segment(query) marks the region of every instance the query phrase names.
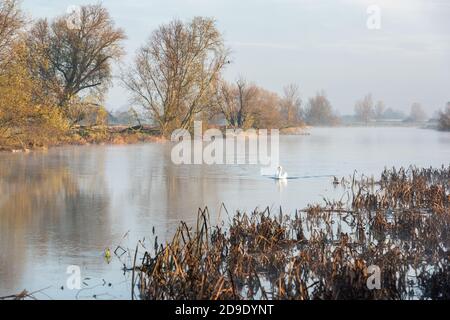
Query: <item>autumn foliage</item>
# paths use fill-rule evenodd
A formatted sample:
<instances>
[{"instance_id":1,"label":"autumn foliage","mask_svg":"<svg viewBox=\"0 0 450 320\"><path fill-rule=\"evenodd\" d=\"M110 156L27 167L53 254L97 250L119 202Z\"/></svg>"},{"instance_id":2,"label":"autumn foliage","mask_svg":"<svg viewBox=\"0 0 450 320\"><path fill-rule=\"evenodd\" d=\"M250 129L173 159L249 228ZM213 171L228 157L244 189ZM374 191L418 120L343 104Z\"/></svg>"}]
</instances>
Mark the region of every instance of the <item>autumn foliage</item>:
<instances>
[{"instance_id":1,"label":"autumn foliage","mask_svg":"<svg viewBox=\"0 0 450 320\"><path fill-rule=\"evenodd\" d=\"M106 9L99 5L91 5L80 7L80 26L71 29L67 24L67 15L63 15L50 22L46 20L38 20L30 26L26 25L24 17L19 7L19 0L0 0L0 149L26 149L66 141L69 129L83 121L95 117L95 122L104 122L104 110L102 106L103 96L112 77L111 70L111 61L123 55L120 43L125 37L123 32L115 27Z\"/></svg>"}]
</instances>

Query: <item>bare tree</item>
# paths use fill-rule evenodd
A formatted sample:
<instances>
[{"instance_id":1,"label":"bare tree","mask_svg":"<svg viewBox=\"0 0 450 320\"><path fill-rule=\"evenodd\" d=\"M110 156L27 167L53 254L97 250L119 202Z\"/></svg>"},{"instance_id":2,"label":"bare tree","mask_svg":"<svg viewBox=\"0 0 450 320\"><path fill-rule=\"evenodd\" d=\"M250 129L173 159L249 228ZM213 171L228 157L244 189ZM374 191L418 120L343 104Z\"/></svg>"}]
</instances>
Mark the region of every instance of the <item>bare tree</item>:
<instances>
[{"instance_id":1,"label":"bare tree","mask_svg":"<svg viewBox=\"0 0 450 320\"><path fill-rule=\"evenodd\" d=\"M151 117L159 127L162 134L166 136L175 128L189 128L196 115L213 107L214 99L214 93L216 92L221 72L228 61L228 52L224 45L222 37L213 19L197 17L187 23L177 20L162 26L153 32L146 44L138 50L133 67L122 76L123 84L128 88L135 103L148 111Z\"/></svg>"},{"instance_id":2,"label":"bare tree","mask_svg":"<svg viewBox=\"0 0 450 320\"><path fill-rule=\"evenodd\" d=\"M311 125L331 125L336 124L337 118L333 111L331 104L327 98L325 92L324 91L316 93L316 96L309 99L307 107L305 113L306 122Z\"/></svg>"},{"instance_id":3,"label":"bare tree","mask_svg":"<svg viewBox=\"0 0 450 320\"><path fill-rule=\"evenodd\" d=\"M234 84L230 84L225 81L221 81L218 91L216 104L219 112L223 115L228 125L234 128L242 128L252 126L251 122L252 118L251 115L254 110L255 103L258 92L258 88L252 84L248 84L246 80L241 78Z\"/></svg>"},{"instance_id":4,"label":"bare tree","mask_svg":"<svg viewBox=\"0 0 450 320\"><path fill-rule=\"evenodd\" d=\"M372 96L371 94L367 94L363 99L356 102L355 107L355 114L357 118L361 121L365 122L367 124L374 116L374 106Z\"/></svg>"},{"instance_id":5,"label":"bare tree","mask_svg":"<svg viewBox=\"0 0 450 320\"><path fill-rule=\"evenodd\" d=\"M281 115L283 119L284 125L288 127L297 125L301 122L302 114L302 101L301 99L298 85L291 84L283 88L284 94L280 102Z\"/></svg>"},{"instance_id":6,"label":"bare tree","mask_svg":"<svg viewBox=\"0 0 450 320\"><path fill-rule=\"evenodd\" d=\"M411 107L410 114L408 120L412 122L422 122L426 120L427 116L423 109L423 108L420 103L413 103Z\"/></svg>"},{"instance_id":7,"label":"bare tree","mask_svg":"<svg viewBox=\"0 0 450 320\"><path fill-rule=\"evenodd\" d=\"M19 1L15 0L0 0L0 66L9 61L8 56L10 53L11 47L18 34L18 30L23 26L24 20L21 12L19 6Z\"/></svg>"},{"instance_id":8,"label":"bare tree","mask_svg":"<svg viewBox=\"0 0 450 320\"><path fill-rule=\"evenodd\" d=\"M120 29L115 27L114 23L106 9L100 5L88 5L80 7L79 15L77 24L69 23L72 16L68 15L59 16L50 24L46 19L37 21L30 33L28 42L33 54L31 66L36 77L40 78L45 85L47 97L54 97L59 106L66 107L73 98L82 94L100 96L109 84L112 76L111 61L120 58L123 54L121 43L125 38L124 32Z\"/></svg>"},{"instance_id":9,"label":"bare tree","mask_svg":"<svg viewBox=\"0 0 450 320\"><path fill-rule=\"evenodd\" d=\"M249 84L245 79L241 78L233 85L223 81L220 86L217 94L216 111L224 117L228 126L235 128L279 128L285 125L282 119L281 107L281 99L276 93L266 90L253 84Z\"/></svg>"}]
</instances>

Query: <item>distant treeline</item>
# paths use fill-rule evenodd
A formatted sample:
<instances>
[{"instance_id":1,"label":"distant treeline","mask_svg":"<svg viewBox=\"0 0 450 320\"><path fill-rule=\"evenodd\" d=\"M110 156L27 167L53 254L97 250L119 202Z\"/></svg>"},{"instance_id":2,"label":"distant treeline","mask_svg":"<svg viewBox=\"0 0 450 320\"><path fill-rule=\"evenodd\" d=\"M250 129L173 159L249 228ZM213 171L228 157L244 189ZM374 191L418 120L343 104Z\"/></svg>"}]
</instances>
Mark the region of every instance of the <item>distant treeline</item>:
<instances>
[{"instance_id":1,"label":"distant treeline","mask_svg":"<svg viewBox=\"0 0 450 320\"><path fill-rule=\"evenodd\" d=\"M429 117L420 103L415 102L411 106L409 115L397 110L390 108L386 108L385 103L380 100L375 103L371 94L367 94L364 98L356 102L354 111L355 113L354 120L365 123L377 121L396 120L408 123L417 123L424 122L429 119ZM439 113L438 117L441 129L445 129L446 125L441 121L445 118L446 112L448 115L449 102L445 110Z\"/></svg>"},{"instance_id":2,"label":"distant treeline","mask_svg":"<svg viewBox=\"0 0 450 320\"><path fill-rule=\"evenodd\" d=\"M25 147L48 144L67 137L68 133L81 126L106 126L111 117L103 106L104 100L113 78L112 69L114 63L119 63L125 53L123 43L126 38L125 31L116 26L107 9L101 5L86 5L50 20L40 19L29 22L24 16L18 0L0 0L0 146L11 145ZM157 28L137 52L131 65L121 69L120 81L130 94L130 121L151 123L162 135L168 137L175 128L190 128L194 120L236 128L282 128L306 125L337 125L340 120L323 91L319 92L303 105L298 86L293 84L286 86L281 96L242 78L230 83L223 79L223 71L231 62L230 51L225 44L213 18L195 17L189 21L174 20ZM370 97L357 104L357 115L365 120L379 113L381 105L372 106ZM420 110L416 107L415 117L422 117Z\"/></svg>"}]
</instances>

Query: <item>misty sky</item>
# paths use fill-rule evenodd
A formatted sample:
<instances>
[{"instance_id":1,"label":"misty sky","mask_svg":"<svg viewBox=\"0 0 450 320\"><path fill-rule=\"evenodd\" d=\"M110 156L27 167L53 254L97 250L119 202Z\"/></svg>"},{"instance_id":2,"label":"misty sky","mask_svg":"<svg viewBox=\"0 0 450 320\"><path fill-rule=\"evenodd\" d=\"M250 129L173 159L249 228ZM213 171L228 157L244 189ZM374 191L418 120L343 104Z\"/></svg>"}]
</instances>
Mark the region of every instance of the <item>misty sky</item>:
<instances>
[{"instance_id":1,"label":"misty sky","mask_svg":"<svg viewBox=\"0 0 450 320\"><path fill-rule=\"evenodd\" d=\"M353 107L356 100L371 91L376 100L383 99L387 106L407 111L413 102L420 102L430 115L450 100L450 0L239 0L106 0L102 3L108 8L116 23L126 31L128 38L125 44L128 55L124 62L130 61L136 50L157 26L174 18L186 20L197 15L215 17L227 43L232 51L232 64L225 73L228 80L235 80L241 75L249 80L276 92L281 92L284 85L295 83L300 85L303 101L323 88L334 106L341 114L353 113ZM53 17L67 11L67 6L97 2L86 0L23 0L23 8L32 17ZM117 83L109 92L107 104L108 109L127 109L128 101L126 92ZM367 6L376 4L381 8L381 30L369 30L366 25L368 17Z\"/></svg>"}]
</instances>

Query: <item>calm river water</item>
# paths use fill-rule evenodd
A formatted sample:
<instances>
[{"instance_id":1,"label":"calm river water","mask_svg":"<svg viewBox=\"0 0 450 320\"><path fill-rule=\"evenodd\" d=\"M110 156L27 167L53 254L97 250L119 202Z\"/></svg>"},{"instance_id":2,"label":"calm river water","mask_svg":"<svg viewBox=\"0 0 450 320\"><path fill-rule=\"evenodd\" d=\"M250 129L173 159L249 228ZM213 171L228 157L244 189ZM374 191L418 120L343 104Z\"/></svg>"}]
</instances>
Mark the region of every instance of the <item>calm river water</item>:
<instances>
[{"instance_id":1,"label":"calm river water","mask_svg":"<svg viewBox=\"0 0 450 320\"><path fill-rule=\"evenodd\" d=\"M152 248L152 230L154 226L160 240L169 237L180 221L195 222L198 208L208 206L213 220L227 219L227 213L220 207L223 202L229 211L270 207L278 211L281 206L285 212L291 212L309 203L320 202L325 198L341 198L344 191L331 185L332 178L352 175L355 170L366 175L378 175L385 166L438 166L450 164L450 133L414 128L313 128L310 136L280 136L280 160L288 174L299 178L283 184L263 176L257 166L194 165L176 166L170 160L171 145L167 143L124 146L96 146L56 148L45 152L35 152L28 154L0 154L0 296L16 293L26 289L30 292L43 289L36 297L58 299L130 299L130 274L121 272L122 262L130 265L131 258L126 253L119 259L115 256L109 264L103 257L104 248L114 249L119 245L126 249L134 250L137 240L147 237L148 247ZM69 265L78 265L81 269L83 290L68 290L66 283L69 276L66 272Z\"/></svg>"}]
</instances>

